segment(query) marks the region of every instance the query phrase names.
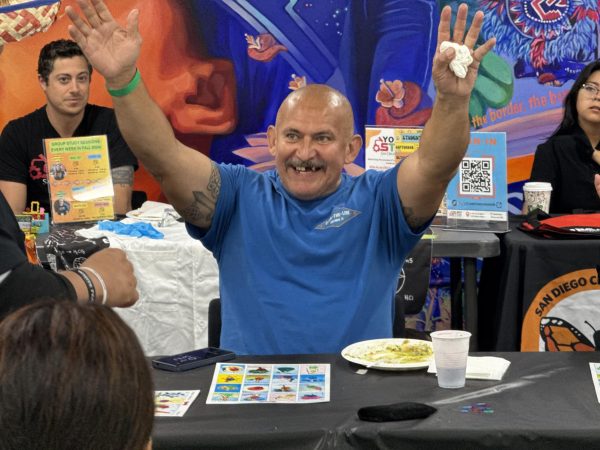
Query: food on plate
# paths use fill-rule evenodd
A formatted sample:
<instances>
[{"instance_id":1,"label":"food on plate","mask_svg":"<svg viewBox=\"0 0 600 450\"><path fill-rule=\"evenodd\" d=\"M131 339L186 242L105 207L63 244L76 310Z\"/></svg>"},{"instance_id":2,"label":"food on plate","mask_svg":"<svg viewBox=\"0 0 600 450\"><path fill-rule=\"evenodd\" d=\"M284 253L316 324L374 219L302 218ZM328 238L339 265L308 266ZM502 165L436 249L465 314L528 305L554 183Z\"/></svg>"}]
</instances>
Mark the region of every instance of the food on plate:
<instances>
[{"instance_id":1,"label":"food on plate","mask_svg":"<svg viewBox=\"0 0 600 450\"><path fill-rule=\"evenodd\" d=\"M396 341L392 342L383 342L358 347L346 352L347 356L363 360L368 363L387 364L399 364L425 362L431 359L433 352L431 344L425 341L413 341L407 339L400 342Z\"/></svg>"}]
</instances>

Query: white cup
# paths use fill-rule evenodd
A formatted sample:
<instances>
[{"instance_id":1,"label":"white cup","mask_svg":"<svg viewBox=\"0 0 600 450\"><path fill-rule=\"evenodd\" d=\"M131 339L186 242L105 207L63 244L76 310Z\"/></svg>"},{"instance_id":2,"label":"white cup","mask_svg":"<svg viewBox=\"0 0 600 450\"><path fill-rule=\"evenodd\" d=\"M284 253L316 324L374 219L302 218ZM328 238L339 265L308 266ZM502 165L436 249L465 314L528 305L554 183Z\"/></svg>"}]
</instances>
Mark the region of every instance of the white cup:
<instances>
[{"instance_id":1,"label":"white cup","mask_svg":"<svg viewBox=\"0 0 600 450\"><path fill-rule=\"evenodd\" d=\"M523 205L523 214L527 214L531 211L537 208L542 210L547 213L549 213L549 209L552 189L552 184L545 182L526 182L523 187L524 198Z\"/></svg>"},{"instance_id":2,"label":"white cup","mask_svg":"<svg viewBox=\"0 0 600 450\"><path fill-rule=\"evenodd\" d=\"M460 388L465 386L466 370L469 346L469 342L471 333L460 330L443 330L430 333L432 339L435 363L437 374L438 386L444 388Z\"/></svg>"}]
</instances>

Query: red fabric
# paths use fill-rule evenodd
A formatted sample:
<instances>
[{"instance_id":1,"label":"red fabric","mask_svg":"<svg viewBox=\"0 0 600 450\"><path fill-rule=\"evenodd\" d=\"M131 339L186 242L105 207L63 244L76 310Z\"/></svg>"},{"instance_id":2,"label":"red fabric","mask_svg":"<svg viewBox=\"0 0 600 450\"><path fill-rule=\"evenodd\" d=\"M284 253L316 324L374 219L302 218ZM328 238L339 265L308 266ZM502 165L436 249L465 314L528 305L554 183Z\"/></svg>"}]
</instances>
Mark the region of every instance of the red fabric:
<instances>
[{"instance_id":1,"label":"red fabric","mask_svg":"<svg viewBox=\"0 0 600 450\"><path fill-rule=\"evenodd\" d=\"M524 231L548 238L600 238L600 214L575 214L550 217L544 214L530 214L525 221L521 224L519 228Z\"/></svg>"}]
</instances>

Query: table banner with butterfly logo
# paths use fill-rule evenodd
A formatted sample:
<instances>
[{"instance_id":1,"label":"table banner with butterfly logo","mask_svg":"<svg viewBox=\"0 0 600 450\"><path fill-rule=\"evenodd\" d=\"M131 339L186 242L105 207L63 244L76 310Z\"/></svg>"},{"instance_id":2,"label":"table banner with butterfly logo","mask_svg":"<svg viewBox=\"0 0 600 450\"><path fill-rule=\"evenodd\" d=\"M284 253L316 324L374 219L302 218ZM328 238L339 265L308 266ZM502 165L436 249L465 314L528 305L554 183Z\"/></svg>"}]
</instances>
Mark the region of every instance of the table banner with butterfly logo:
<instances>
[{"instance_id":1,"label":"table banner with butterfly logo","mask_svg":"<svg viewBox=\"0 0 600 450\"><path fill-rule=\"evenodd\" d=\"M114 209L113 202L114 194L108 149L107 135L81 137L44 139L44 146L49 171L48 181L51 203L53 223L60 223L94 221L114 218Z\"/></svg>"},{"instance_id":2,"label":"table banner with butterfly logo","mask_svg":"<svg viewBox=\"0 0 600 450\"><path fill-rule=\"evenodd\" d=\"M599 255L586 255L581 252L571 252L565 251L557 258L547 260L537 265L538 271L529 263L525 269L540 280L545 278L546 282L537 292L530 292L532 300L525 313L521 333L521 351L595 351L600 349L600 297L598 268L595 266L600 262ZM549 275L565 268L568 260L572 260L573 264L584 265L587 256L589 268L583 268L556 276ZM524 298L528 298L526 292Z\"/></svg>"}]
</instances>

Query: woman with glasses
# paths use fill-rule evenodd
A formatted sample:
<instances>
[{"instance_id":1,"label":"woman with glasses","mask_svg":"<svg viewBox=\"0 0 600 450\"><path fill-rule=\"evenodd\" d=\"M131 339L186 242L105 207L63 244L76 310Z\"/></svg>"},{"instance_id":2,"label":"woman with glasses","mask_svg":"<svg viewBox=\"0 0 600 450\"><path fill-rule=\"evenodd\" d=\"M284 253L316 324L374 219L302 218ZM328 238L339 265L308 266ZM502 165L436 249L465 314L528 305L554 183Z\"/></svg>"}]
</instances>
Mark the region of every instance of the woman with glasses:
<instances>
[{"instance_id":1,"label":"woman with glasses","mask_svg":"<svg viewBox=\"0 0 600 450\"><path fill-rule=\"evenodd\" d=\"M547 182L551 183L553 188L550 206L550 214L571 214L574 210L591 211L600 211L600 59L587 65L575 81L564 101L564 113L561 123L548 140L536 149L530 181Z\"/></svg>"}]
</instances>

